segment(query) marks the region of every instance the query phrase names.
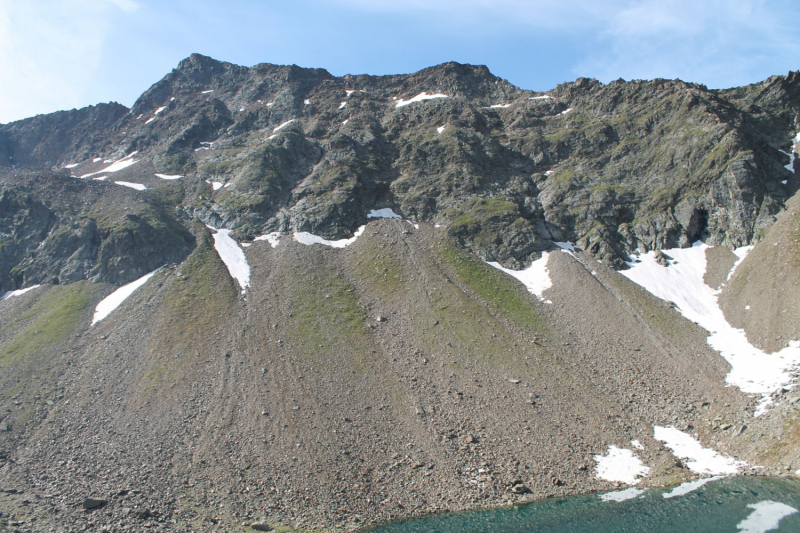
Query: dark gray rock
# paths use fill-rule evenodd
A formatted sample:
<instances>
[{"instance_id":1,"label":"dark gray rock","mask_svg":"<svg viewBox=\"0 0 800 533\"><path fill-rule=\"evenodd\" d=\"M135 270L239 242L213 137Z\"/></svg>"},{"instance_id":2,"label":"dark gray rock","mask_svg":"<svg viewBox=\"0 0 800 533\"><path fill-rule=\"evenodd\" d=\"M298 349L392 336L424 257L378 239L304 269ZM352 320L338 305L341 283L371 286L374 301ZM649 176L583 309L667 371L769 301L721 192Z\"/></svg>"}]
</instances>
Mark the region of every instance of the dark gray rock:
<instances>
[{"instance_id":1,"label":"dark gray rock","mask_svg":"<svg viewBox=\"0 0 800 533\"><path fill-rule=\"evenodd\" d=\"M100 508L106 505L107 501L102 499L90 497L86 497L84 500L82 505L84 510L92 510Z\"/></svg>"},{"instance_id":2,"label":"dark gray rock","mask_svg":"<svg viewBox=\"0 0 800 533\"><path fill-rule=\"evenodd\" d=\"M0 146L13 147L16 160L32 166L46 166L96 155L108 158L136 151L158 169L186 175L179 216L234 230L236 238L249 239L268 231L308 231L331 239L351 236L371 209L389 207L410 220L441 224L459 245L473 250L482 258L520 269L558 241L571 240L607 264L621 269L631 252L691 245L696 240L735 247L755 242L774 221L796 183L794 175L783 167L800 112L800 75L776 76L751 86L721 91L678 80L617 81L606 84L583 78L557 86L544 99L492 75L486 67L447 63L402 76L332 76L325 70L263 64L247 68L194 54L145 92L127 113L116 107L73 111L69 122L57 113L0 127ZM50 276L61 282L85 278L119 283L129 278L115 261L143 243L134 237L104 234L94 221L88 220L58 225L47 241L43 257L59 259L57 266L34 265L26 244L17 241L0 263L7 272L27 256L25 275L1 273L9 287ZM158 233L142 223L134 233L155 246L145 254L156 260L157 249L175 246L174 233ZM17 197L28 219L36 219L34 233L44 231L47 212ZM425 92L449 96L397 107L397 103ZM213 191L209 181L227 185ZM65 140L54 145L53 131Z\"/></svg>"}]
</instances>

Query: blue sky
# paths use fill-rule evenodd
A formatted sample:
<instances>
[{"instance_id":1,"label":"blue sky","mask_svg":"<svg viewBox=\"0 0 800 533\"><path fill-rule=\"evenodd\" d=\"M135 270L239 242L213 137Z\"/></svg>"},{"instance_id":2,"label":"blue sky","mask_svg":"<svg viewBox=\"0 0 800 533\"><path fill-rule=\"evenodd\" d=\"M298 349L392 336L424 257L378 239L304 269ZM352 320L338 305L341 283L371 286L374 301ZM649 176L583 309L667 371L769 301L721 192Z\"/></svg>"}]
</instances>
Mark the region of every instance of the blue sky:
<instances>
[{"instance_id":1,"label":"blue sky","mask_svg":"<svg viewBox=\"0 0 800 533\"><path fill-rule=\"evenodd\" d=\"M487 65L492 72L525 89L546 90L582 75L606 82L616 79L680 78L718 88L745 84L800 68L800 3L796 0L339 0L225 0L0 0L0 122L112 100L130 106L141 93L193 52L247 66L262 62L327 68L333 75L409 73L447 60Z\"/></svg>"}]
</instances>

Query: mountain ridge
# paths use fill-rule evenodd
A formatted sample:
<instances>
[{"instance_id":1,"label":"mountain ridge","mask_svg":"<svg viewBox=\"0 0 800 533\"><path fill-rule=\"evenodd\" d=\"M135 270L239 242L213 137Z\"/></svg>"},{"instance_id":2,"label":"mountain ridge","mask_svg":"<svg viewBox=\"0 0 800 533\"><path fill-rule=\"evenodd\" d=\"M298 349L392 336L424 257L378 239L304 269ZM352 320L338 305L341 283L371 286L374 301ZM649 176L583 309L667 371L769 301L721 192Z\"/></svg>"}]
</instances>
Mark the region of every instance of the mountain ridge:
<instances>
[{"instance_id":1,"label":"mountain ridge","mask_svg":"<svg viewBox=\"0 0 800 533\"><path fill-rule=\"evenodd\" d=\"M793 157L800 109L800 75L776 76L750 86L716 91L678 80L596 82L582 77L543 94L517 88L478 66L447 63L409 75L333 77L326 70L264 64L247 68L193 54L144 93L131 108L109 104L0 124L0 178L0 339L0 527L13 523L22 531L138 530L167 531L354 531L397 517L520 503L535 498L673 484L716 473L800 475L800 405L796 366L774 364L795 357L800 246L800 205ZM716 348L696 317L717 305L720 319L743 329L755 355L743 362ZM701 470L662 435L682 435L727 463L725 472ZM742 368L781 370L765 385L730 380ZM629 455L639 475L623 475L601 466L618 454ZM658 297L650 283L708 297Z\"/></svg>"}]
</instances>

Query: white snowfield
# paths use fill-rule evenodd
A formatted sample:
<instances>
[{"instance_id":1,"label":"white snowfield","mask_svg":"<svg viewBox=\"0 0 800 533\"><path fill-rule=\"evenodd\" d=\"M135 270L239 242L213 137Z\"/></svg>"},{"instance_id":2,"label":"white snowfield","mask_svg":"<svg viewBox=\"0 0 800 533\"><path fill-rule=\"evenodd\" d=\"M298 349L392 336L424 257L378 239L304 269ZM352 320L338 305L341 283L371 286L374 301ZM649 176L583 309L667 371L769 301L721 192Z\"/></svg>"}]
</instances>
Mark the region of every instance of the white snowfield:
<instances>
[{"instance_id":1,"label":"white snowfield","mask_svg":"<svg viewBox=\"0 0 800 533\"><path fill-rule=\"evenodd\" d=\"M754 511L737 525L737 529L743 533L764 533L778 529L781 520L786 517L798 512L798 510L788 505L770 500L767 500L746 506Z\"/></svg>"},{"instance_id":2,"label":"white snowfield","mask_svg":"<svg viewBox=\"0 0 800 533\"><path fill-rule=\"evenodd\" d=\"M614 482L621 482L630 485L634 485L640 482L640 478L648 474L649 468L629 449L621 448L611 445L609 447L608 452L605 456L595 455L593 459L597 462L596 473L596 478Z\"/></svg>"},{"instance_id":3,"label":"white snowfield","mask_svg":"<svg viewBox=\"0 0 800 533\"><path fill-rule=\"evenodd\" d=\"M342 239L333 241L325 239L307 232L295 232L293 236L294 240L302 244L307 245L320 244L336 248L344 248L355 242L363 233L366 226L362 224L350 239Z\"/></svg>"},{"instance_id":4,"label":"white snowfield","mask_svg":"<svg viewBox=\"0 0 800 533\"><path fill-rule=\"evenodd\" d=\"M383 208L385 209L374 210L374 209L369 212L367 216L369 218L380 218L401 219L401 216L393 212L393 210L389 208Z\"/></svg>"},{"instance_id":5,"label":"white snowfield","mask_svg":"<svg viewBox=\"0 0 800 533\"><path fill-rule=\"evenodd\" d=\"M489 265L502 271L521 281L530 292L546 303L553 303L543 297L543 292L553 286L547 267L547 263L549 256L549 252L543 252L541 258L533 262L527 269L519 271L504 268L497 262L488 262Z\"/></svg>"},{"instance_id":6,"label":"white snowfield","mask_svg":"<svg viewBox=\"0 0 800 533\"><path fill-rule=\"evenodd\" d=\"M686 466L692 471L699 474L716 475L729 475L736 474L740 469L748 464L720 454L712 449L702 447L701 443L691 436L673 427L654 426L654 438L664 443L676 457L687 460Z\"/></svg>"},{"instance_id":7,"label":"white snowfield","mask_svg":"<svg viewBox=\"0 0 800 533\"><path fill-rule=\"evenodd\" d=\"M140 278L117 289L104 299L96 306L91 325L93 326L105 318L118 307L137 289L143 285L155 274L164 267L160 268L147 274Z\"/></svg>"},{"instance_id":8,"label":"white snowfield","mask_svg":"<svg viewBox=\"0 0 800 533\"><path fill-rule=\"evenodd\" d=\"M0 301L3 301L13 297L21 295L26 293L31 290L32 290L41 286L42 285L38 284L27 288L11 291L6 292L1 298L0 296Z\"/></svg>"},{"instance_id":9,"label":"white snowfield","mask_svg":"<svg viewBox=\"0 0 800 533\"><path fill-rule=\"evenodd\" d=\"M136 163L137 161L133 159L133 156L139 152L135 151L127 156L115 162L107 159L106 163L111 162L111 165L99 171L87 174L80 176L81 179L87 178L93 176L103 173L108 172L116 172L124 169Z\"/></svg>"},{"instance_id":10,"label":"white snowfield","mask_svg":"<svg viewBox=\"0 0 800 533\"><path fill-rule=\"evenodd\" d=\"M155 174L156 177L166 180L174 180L179 179L185 177L182 175L171 175L159 174Z\"/></svg>"},{"instance_id":11,"label":"white snowfield","mask_svg":"<svg viewBox=\"0 0 800 533\"><path fill-rule=\"evenodd\" d=\"M413 103L422 101L427 100L441 98L447 98L450 96L443 94L439 93L435 94L428 94L427 92L423 92L408 100L399 99L395 101L396 108L404 107Z\"/></svg>"},{"instance_id":12,"label":"white snowfield","mask_svg":"<svg viewBox=\"0 0 800 533\"><path fill-rule=\"evenodd\" d=\"M63 167L69 169L77 167L80 163L74 163L72 164L68 164Z\"/></svg>"},{"instance_id":13,"label":"white snowfield","mask_svg":"<svg viewBox=\"0 0 800 533\"><path fill-rule=\"evenodd\" d=\"M272 248L276 248L280 242L281 232L273 232L268 234L260 236L255 238L254 241L267 241Z\"/></svg>"},{"instance_id":14,"label":"white snowfield","mask_svg":"<svg viewBox=\"0 0 800 533\"><path fill-rule=\"evenodd\" d=\"M785 168L795 174L794 166L794 162L796 158L795 149L796 145L800 142L800 131L792 140L789 153L782 150L779 150L790 157L790 163L784 166ZM781 183L786 184L786 180Z\"/></svg>"},{"instance_id":15,"label":"white snowfield","mask_svg":"<svg viewBox=\"0 0 800 533\"><path fill-rule=\"evenodd\" d=\"M706 250L708 246L698 241L691 248L663 250L666 254L676 260L667 268L656 263L654 251L639 257L640 262L633 260L627 263L631 268L621 273L659 298L675 303L682 315L709 331L708 344L722 355L732 367L726 378L727 383L738 387L745 393L762 394L762 402L756 412L756 416L766 412L766 407L771 401L770 395L793 381L792 371L800 365L800 341L792 341L779 352L768 354L750 344L743 330L731 327L718 305L717 297L721 291L710 288L703 280L706 269ZM747 250L739 250L740 255Z\"/></svg>"},{"instance_id":16,"label":"white snowfield","mask_svg":"<svg viewBox=\"0 0 800 533\"><path fill-rule=\"evenodd\" d=\"M645 490L632 487L624 490L605 493L600 495L600 499L605 502L610 501L620 502L635 498L645 492Z\"/></svg>"},{"instance_id":17,"label":"white snowfield","mask_svg":"<svg viewBox=\"0 0 800 533\"><path fill-rule=\"evenodd\" d=\"M223 187L224 184L222 182L218 182L214 181L215 182L211 182L213 192L214 191L216 191Z\"/></svg>"},{"instance_id":18,"label":"white snowfield","mask_svg":"<svg viewBox=\"0 0 800 533\"><path fill-rule=\"evenodd\" d=\"M539 100L554 99L554 97L548 95L545 95L541 96L531 97L528 99L533 100Z\"/></svg>"},{"instance_id":19,"label":"white snowfield","mask_svg":"<svg viewBox=\"0 0 800 533\"><path fill-rule=\"evenodd\" d=\"M676 487L671 491L667 493L663 493L662 496L667 499L687 494L699 489L707 483L724 478L726 476L714 476L684 483Z\"/></svg>"},{"instance_id":20,"label":"white snowfield","mask_svg":"<svg viewBox=\"0 0 800 533\"><path fill-rule=\"evenodd\" d=\"M120 185L135 189L141 191L142 191L147 189L145 185L141 184L123 181L114 181L114 183Z\"/></svg>"},{"instance_id":21,"label":"white snowfield","mask_svg":"<svg viewBox=\"0 0 800 533\"><path fill-rule=\"evenodd\" d=\"M513 104L497 104L489 106L490 109L497 108L507 108L511 106Z\"/></svg>"},{"instance_id":22,"label":"white snowfield","mask_svg":"<svg viewBox=\"0 0 800 533\"><path fill-rule=\"evenodd\" d=\"M214 245L221 259L226 266L232 278L236 280L241 288L243 294L245 293L250 281L250 269L243 251L235 240L229 236L231 230L225 229L218 229L214 235ZM213 230L215 229L208 226Z\"/></svg>"},{"instance_id":23,"label":"white snowfield","mask_svg":"<svg viewBox=\"0 0 800 533\"><path fill-rule=\"evenodd\" d=\"M283 128L296 120L297 119L291 119L281 124L275 128L273 129L273 133L277 132Z\"/></svg>"}]
</instances>

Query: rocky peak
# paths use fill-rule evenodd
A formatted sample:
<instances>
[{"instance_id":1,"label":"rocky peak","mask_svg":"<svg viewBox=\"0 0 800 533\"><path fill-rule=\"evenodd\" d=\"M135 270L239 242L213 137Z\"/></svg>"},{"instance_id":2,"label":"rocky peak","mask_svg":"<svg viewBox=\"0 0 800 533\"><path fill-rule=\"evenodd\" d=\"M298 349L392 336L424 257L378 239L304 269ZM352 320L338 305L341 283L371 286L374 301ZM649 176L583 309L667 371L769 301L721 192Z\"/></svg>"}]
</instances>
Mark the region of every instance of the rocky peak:
<instances>
[{"instance_id":1,"label":"rocky peak","mask_svg":"<svg viewBox=\"0 0 800 533\"><path fill-rule=\"evenodd\" d=\"M454 240L486 259L519 269L561 240L575 241L603 261L620 269L633 251L685 246L698 239L737 247L754 241L773 222L798 184L785 155L800 105L797 74L776 77L751 86L719 92L679 80L619 80L606 84L586 77L562 84L543 96L518 88L492 74L486 67L449 62L406 75L333 77L327 70L263 64L248 68L194 54L145 92L127 115L86 122L86 129L63 129L56 115L50 116L47 128L35 129L38 118L27 120L28 136L15 129L0 129L6 151L13 145L17 160L26 157L37 165L58 165L92 157L122 157L134 151L159 172L184 175L188 188L178 207L185 215L234 230L239 239L249 239L269 231L307 231L329 238L348 238L374 208L391 208L406 218L443 225ZM45 130L67 143L53 146Z\"/></svg>"}]
</instances>

